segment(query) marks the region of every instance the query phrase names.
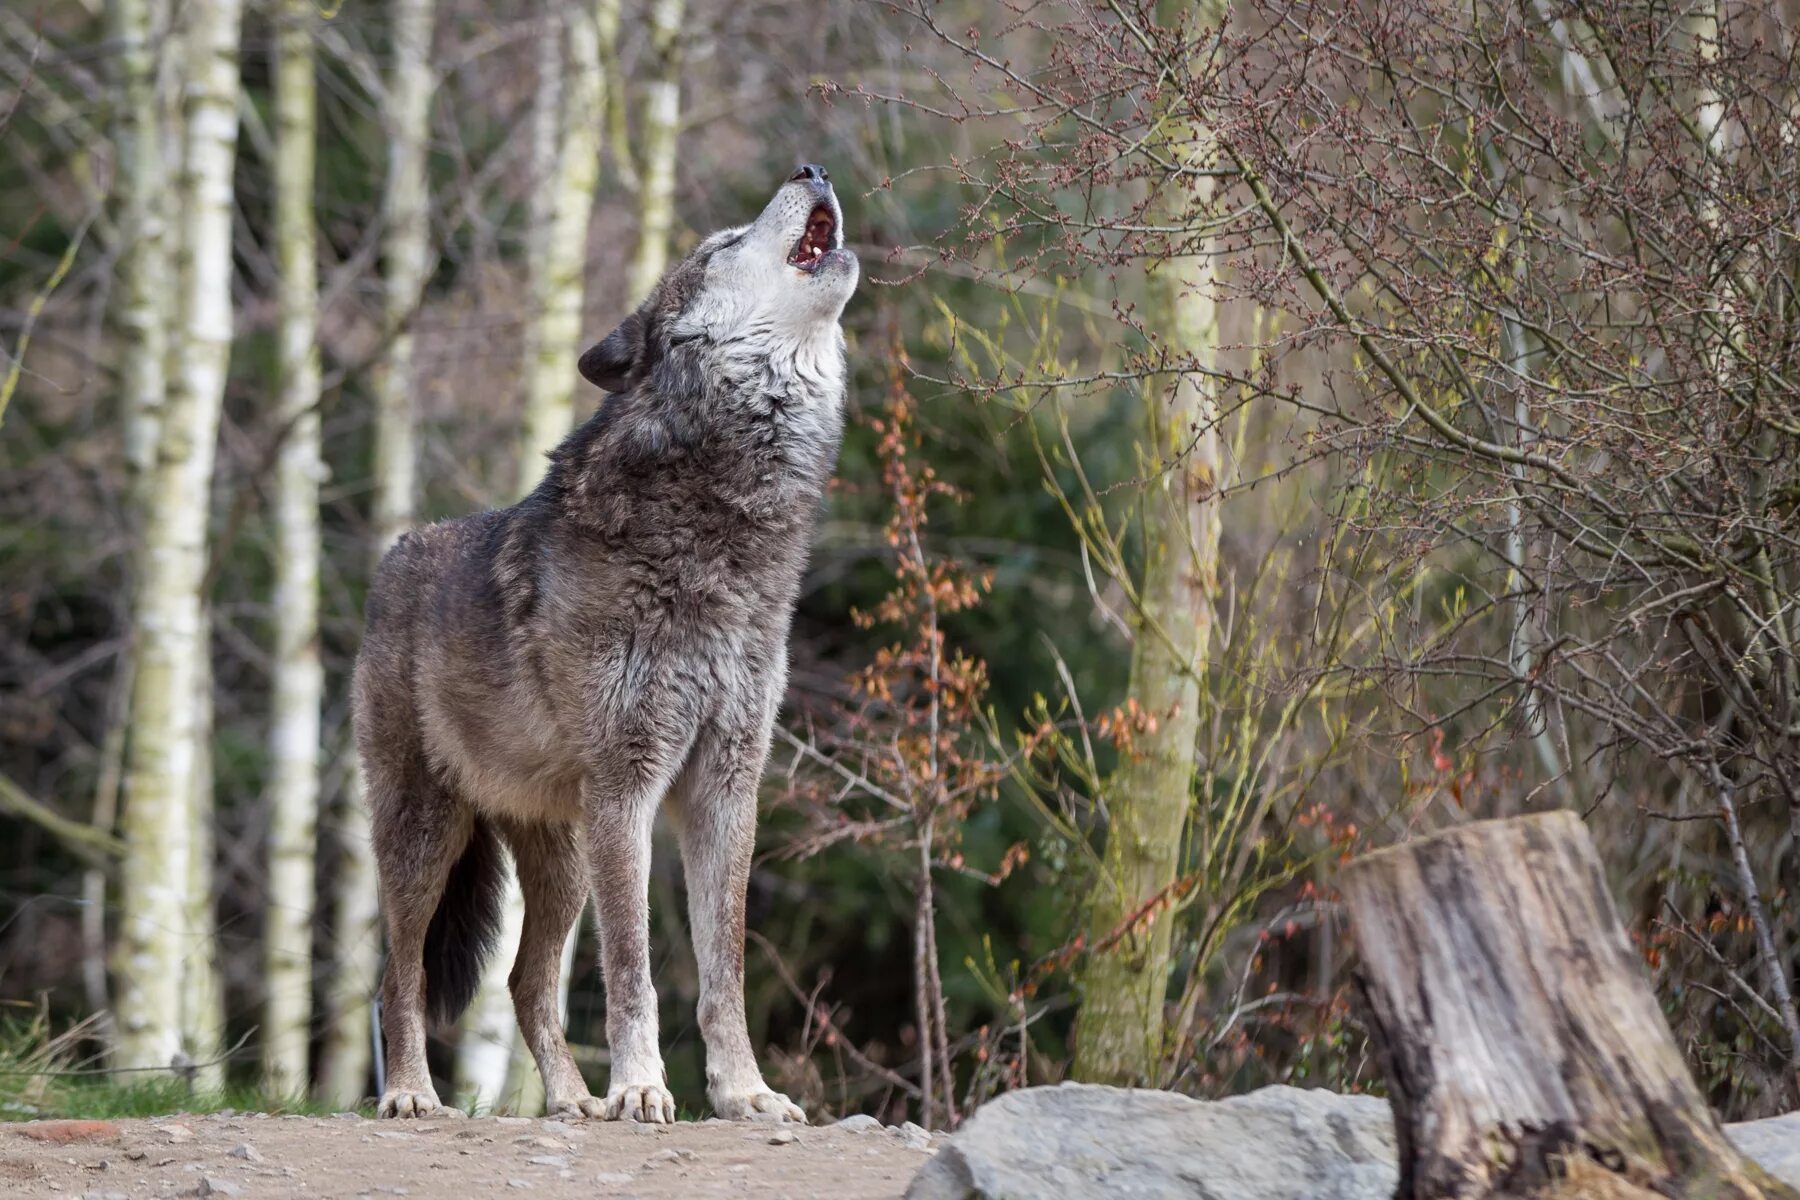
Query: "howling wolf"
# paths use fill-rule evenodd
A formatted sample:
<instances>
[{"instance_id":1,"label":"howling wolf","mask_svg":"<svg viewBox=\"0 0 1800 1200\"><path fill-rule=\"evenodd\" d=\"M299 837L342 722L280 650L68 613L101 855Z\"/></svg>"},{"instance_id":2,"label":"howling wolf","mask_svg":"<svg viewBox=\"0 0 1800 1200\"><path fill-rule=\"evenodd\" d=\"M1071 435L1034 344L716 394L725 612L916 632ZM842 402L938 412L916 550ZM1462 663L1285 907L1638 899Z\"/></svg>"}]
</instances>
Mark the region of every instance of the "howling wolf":
<instances>
[{"instance_id":1,"label":"howling wolf","mask_svg":"<svg viewBox=\"0 0 1800 1200\"><path fill-rule=\"evenodd\" d=\"M381 1116L420 1116L441 1106L427 1070L424 1016L451 1021L469 1004L498 927L506 845L525 896L524 932L509 982L520 1029L540 1068L551 1112L660 1123L676 1117L658 1044L657 1002L650 970L647 893L653 816L666 805L678 831L700 978L698 1021L705 1042L709 1102L720 1117L806 1120L801 1108L765 1084L747 1034L743 994L744 914L759 782L786 676L786 636L819 506L839 449L846 350L838 319L859 278L858 262L843 246L840 208L823 168L801 165L752 224L715 233L665 276L639 309L579 359L580 374L611 395L553 453L546 478L516 506L436 524L403 536L381 562L368 599L366 636L355 668L355 716L390 944L383 989L388 1071ZM612 1073L604 1100L592 1097L564 1041L557 990L560 952L590 892L597 907Z\"/></svg>"}]
</instances>

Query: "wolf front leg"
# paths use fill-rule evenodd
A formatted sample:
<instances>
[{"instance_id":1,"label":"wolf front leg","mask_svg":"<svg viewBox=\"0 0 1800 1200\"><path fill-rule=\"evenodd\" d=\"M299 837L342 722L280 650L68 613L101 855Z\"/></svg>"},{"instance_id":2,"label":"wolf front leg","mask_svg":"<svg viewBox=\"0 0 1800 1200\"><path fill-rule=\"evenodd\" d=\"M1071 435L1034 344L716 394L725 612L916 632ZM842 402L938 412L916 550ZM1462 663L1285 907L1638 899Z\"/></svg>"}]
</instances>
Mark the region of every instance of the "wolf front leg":
<instances>
[{"instance_id":1,"label":"wolf front leg","mask_svg":"<svg viewBox=\"0 0 1800 1200\"><path fill-rule=\"evenodd\" d=\"M687 880L689 913L700 976L698 1019L706 1048L708 1095L716 1114L727 1119L751 1119L763 1113L785 1121L806 1122L804 1110L764 1083L748 1036L744 996L745 901L757 819L757 789L768 747L769 731L766 723L760 728L703 732L683 774L671 794Z\"/></svg>"},{"instance_id":2,"label":"wolf front leg","mask_svg":"<svg viewBox=\"0 0 1800 1200\"><path fill-rule=\"evenodd\" d=\"M598 771L589 783L585 804L589 823L590 851L606 1000L611 1074L604 1102L606 1119L673 1124L676 1112L659 1049L657 1000L650 968L648 889L653 818L672 772L630 764Z\"/></svg>"}]
</instances>

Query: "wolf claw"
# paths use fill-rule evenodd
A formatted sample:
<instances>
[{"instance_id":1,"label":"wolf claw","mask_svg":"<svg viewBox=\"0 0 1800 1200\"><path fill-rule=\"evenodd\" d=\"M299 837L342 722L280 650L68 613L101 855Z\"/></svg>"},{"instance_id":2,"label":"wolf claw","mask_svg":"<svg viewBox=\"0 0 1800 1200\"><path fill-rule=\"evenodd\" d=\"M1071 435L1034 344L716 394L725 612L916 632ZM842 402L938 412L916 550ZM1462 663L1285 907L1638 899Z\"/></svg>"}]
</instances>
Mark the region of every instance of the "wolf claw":
<instances>
[{"instance_id":1,"label":"wolf claw","mask_svg":"<svg viewBox=\"0 0 1800 1200\"><path fill-rule=\"evenodd\" d=\"M664 1087L654 1084L620 1085L610 1089L605 1100L605 1119L610 1120L624 1120L654 1124L673 1124L675 1120L675 1105L671 1094Z\"/></svg>"}]
</instances>

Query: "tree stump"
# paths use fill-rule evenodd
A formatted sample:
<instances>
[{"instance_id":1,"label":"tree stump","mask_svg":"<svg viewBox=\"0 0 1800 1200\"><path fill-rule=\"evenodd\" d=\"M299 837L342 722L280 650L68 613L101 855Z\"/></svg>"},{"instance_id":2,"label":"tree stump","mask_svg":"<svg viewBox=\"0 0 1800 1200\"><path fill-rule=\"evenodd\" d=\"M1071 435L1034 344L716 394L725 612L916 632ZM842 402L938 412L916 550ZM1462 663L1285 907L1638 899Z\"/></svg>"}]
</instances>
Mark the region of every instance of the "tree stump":
<instances>
[{"instance_id":1,"label":"tree stump","mask_svg":"<svg viewBox=\"0 0 1800 1200\"><path fill-rule=\"evenodd\" d=\"M1363 959L1359 979L1366 1018L1388 1082L1400 1154L1398 1200L1520 1198L1800 1200L1800 1193L1774 1180L1735 1150L1697 1091L1623 931L1587 830L1572 812L1553 812L1468 826L1365 856L1345 867L1341 886Z\"/></svg>"}]
</instances>

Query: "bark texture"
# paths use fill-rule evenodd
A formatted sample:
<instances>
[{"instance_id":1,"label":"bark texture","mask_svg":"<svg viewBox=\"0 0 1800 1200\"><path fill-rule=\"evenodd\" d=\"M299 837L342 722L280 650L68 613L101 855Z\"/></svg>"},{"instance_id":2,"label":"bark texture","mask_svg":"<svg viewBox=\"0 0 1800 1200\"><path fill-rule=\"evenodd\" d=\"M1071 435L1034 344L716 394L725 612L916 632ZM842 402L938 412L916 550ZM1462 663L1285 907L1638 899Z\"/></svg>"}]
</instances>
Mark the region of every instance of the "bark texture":
<instances>
[{"instance_id":1,"label":"bark texture","mask_svg":"<svg viewBox=\"0 0 1800 1200\"><path fill-rule=\"evenodd\" d=\"M1638 1197L1800 1200L1800 1193L1775 1181L1735 1150L1695 1088L1620 924L1591 837L1574 813L1559 812L1475 824L1366 856L1344 870L1341 886L1364 960L1360 979L1368 1026L1379 1050L1394 1110L1400 1164L1399 1200L1445 1197Z\"/></svg>"},{"instance_id":2,"label":"bark texture","mask_svg":"<svg viewBox=\"0 0 1800 1200\"><path fill-rule=\"evenodd\" d=\"M121 924L113 958L120 1066L168 1066L182 1058L184 982L190 954L210 955L210 947L189 945L190 885L196 872L192 852L199 789L209 780L197 697L208 649L203 608L207 521L219 417L231 342L232 182L237 136L239 0L194 0L186 6L185 93L178 302L179 347L157 439L157 459L145 491L144 548L138 606L122 833L127 849L120 875Z\"/></svg>"},{"instance_id":3,"label":"bark texture","mask_svg":"<svg viewBox=\"0 0 1800 1200\"><path fill-rule=\"evenodd\" d=\"M322 1102L338 1107L352 1107L368 1096L373 1052L372 1004L379 986L382 936L368 814L364 804L359 770L351 753L344 792L336 812L335 841L339 854L331 920L333 954L330 979L326 991L328 1009L315 1093Z\"/></svg>"},{"instance_id":4,"label":"bark texture","mask_svg":"<svg viewBox=\"0 0 1800 1200\"><path fill-rule=\"evenodd\" d=\"M307 1081L313 971L312 936L323 676L318 637L320 538L318 507L322 467L318 410L320 371L316 342L318 298L313 209L315 120L312 0L284 0L277 17L275 77L275 242L279 275L278 400L282 439L275 468L273 609L275 628L270 764L268 869L264 933L266 1008L261 1032L263 1081L274 1096L303 1094Z\"/></svg>"},{"instance_id":5,"label":"bark texture","mask_svg":"<svg viewBox=\"0 0 1800 1200\"><path fill-rule=\"evenodd\" d=\"M684 18L684 0L650 0L650 79L643 85L644 99L639 164L639 239L629 276L630 303L635 306L651 292L667 266L674 209L676 159L680 122L681 28Z\"/></svg>"},{"instance_id":6,"label":"bark texture","mask_svg":"<svg viewBox=\"0 0 1800 1200\"><path fill-rule=\"evenodd\" d=\"M389 164L383 204L385 234L383 246L386 323L391 338L374 374L376 411L374 516L377 560L413 524L417 450L416 420L413 391L413 337L410 327L428 271L429 217L427 141L434 74L429 58L435 10L433 0L395 0L393 7L393 57L387 89Z\"/></svg>"}]
</instances>

